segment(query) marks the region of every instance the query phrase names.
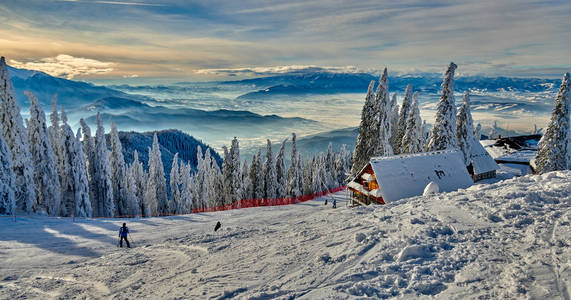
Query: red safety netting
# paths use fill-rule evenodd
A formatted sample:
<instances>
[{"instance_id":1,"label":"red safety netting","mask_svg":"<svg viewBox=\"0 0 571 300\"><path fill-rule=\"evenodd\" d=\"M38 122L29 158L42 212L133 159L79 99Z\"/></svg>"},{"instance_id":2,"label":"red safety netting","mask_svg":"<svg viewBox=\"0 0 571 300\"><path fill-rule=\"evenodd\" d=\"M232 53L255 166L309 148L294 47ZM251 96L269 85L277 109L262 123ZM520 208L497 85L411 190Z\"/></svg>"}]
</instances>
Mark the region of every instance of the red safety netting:
<instances>
[{"instance_id":1,"label":"red safety netting","mask_svg":"<svg viewBox=\"0 0 571 300\"><path fill-rule=\"evenodd\" d=\"M295 197L278 198L270 199L245 199L236 201L230 204L221 206L204 208L197 208L192 210L192 213L223 211L227 210L245 208L267 206L276 206L294 204L304 202L327 195L328 194L337 192L345 190L346 186L340 186L323 191L308 195L304 195Z\"/></svg>"},{"instance_id":2,"label":"red safety netting","mask_svg":"<svg viewBox=\"0 0 571 300\"><path fill-rule=\"evenodd\" d=\"M192 213L223 211L227 210L245 208L268 206L276 206L300 203L324 196L331 193L335 193L346 189L346 186L340 186L323 191L308 195L304 195L296 197L292 197L269 199L249 199L239 200L227 205L204 208L197 208L192 210ZM94 219L121 218L128 218L143 217L143 215L119 215L121 216L107 217L91 217ZM158 216L175 216L178 214L162 214ZM34 217L29 215L22 215L17 218L26 217ZM16 219L16 216L10 216L6 215L1 217L8 217ZM67 218L65 217L52 217L55 218Z\"/></svg>"}]
</instances>

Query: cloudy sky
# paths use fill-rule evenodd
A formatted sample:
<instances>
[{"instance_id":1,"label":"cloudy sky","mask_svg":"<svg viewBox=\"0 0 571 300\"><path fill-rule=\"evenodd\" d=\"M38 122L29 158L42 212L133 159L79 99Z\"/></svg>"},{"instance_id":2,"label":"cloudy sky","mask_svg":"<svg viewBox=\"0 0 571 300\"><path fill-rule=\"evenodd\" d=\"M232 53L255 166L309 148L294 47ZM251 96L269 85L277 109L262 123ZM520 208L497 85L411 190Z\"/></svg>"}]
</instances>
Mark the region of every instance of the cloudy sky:
<instances>
[{"instance_id":1,"label":"cloudy sky","mask_svg":"<svg viewBox=\"0 0 571 300\"><path fill-rule=\"evenodd\" d=\"M308 1L275 1L253 0L246 1L126 0L105 1L85 0L1 0L0 8L0 53L14 66L40 70L63 77L81 79L114 78L166 78L190 80L237 78L304 70L308 68L355 72L379 70L385 66L395 73L442 72L449 61L459 64L459 74L559 77L565 71L571 71L571 1L517 1L507 0L459 1L389 0L355 1L318 0Z\"/></svg>"}]
</instances>

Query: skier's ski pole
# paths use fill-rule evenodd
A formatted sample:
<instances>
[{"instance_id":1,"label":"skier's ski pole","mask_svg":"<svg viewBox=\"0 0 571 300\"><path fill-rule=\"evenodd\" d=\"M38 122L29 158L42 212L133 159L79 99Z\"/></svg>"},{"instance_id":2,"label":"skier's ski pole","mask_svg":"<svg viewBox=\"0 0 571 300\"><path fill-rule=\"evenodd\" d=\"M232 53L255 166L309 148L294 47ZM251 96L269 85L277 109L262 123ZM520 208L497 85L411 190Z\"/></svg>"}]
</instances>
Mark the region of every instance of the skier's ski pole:
<instances>
[{"instance_id":1,"label":"skier's ski pole","mask_svg":"<svg viewBox=\"0 0 571 300\"><path fill-rule=\"evenodd\" d=\"M131 235L130 234L129 232L128 234L129 238L131 239L131 243L134 243L134 240L133 240Z\"/></svg>"}]
</instances>

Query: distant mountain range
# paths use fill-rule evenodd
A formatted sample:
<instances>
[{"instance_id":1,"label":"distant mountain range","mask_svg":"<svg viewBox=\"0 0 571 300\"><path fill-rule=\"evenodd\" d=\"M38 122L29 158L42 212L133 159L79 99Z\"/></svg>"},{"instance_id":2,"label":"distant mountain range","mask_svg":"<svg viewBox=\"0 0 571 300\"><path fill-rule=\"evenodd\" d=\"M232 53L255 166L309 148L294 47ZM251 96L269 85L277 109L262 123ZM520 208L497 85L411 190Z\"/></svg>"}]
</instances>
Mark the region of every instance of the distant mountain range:
<instances>
[{"instance_id":1,"label":"distant mountain range","mask_svg":"<svg viewBox=\"0 0 571 300\"><path fill-rule=\"evenodd\" d=\"M362 73L352 74L326 73L300 74L274 76L236 81L219 82L225 85L249 85L259 89L242 95L237 99L253 99L275 95L323 93L337 93L342 92L346 93L359 92L365 93L370 81L380 79L376 76ZM521 78L468 76L460 76L455 79L455 91L478 90L496 91L515 90L526 92L535 92L551 90L560 84L560 79ZM416 90L428 93L437 93L441 91L442 76L438 74L428 73L429 74L415 75L389 76L389 89L395 91L404 90L408 84L412 84Z\"/></svg>"},{"instance_id":2,"label":"distant mountain range","mask_svg":"<svg viewBox=\"0 0 571 300\"><path fill-rule=\"evenodd\" d=\"M245 123L249 126L255 126L259 125L264 126L270 123L283 122L314 122L300 118L283 118L276 115L261 115L246 111L221 110L209 111L200 110L196 109L182 108L175 109L163 106L151 106L147 104L125 98L117 97L106 97L87 104L69 112L69 114L83 114L91 112L99 112L112 118L116 115L128 116L138 124L123 124L127 126L142 126L149 125L156 126L156 123L167 124L176 124L181 125L181 122L187 121L200 122L216 122L222 125L227 124L240 125L238 123ZM206 125L198 123L197 126ZM93 116L87 119L89 120L93 119Z\"/></svg>"},{"instance_id":3,"label":"distant mountain range","mask_svg":"<svg viewBox=\"0 0 571 300\"><path fill-rule=\"evenodd\" d=\"M234 81L221 82L220 84L229 85L235 84L255 86L261 88L260 90L242 95L237 99L244 98L251 98L262 97L273 94L288 94L311 93L328 93L351 92L360 92L367 88L370 81L377 79L373 75L361 73L355 74L329 73L315 73L313 74L297 74L267 77Z\"/></svg>"},{"instance_id":4,"label":"distant mountain range","mask_svg":"<svg viewBox=\"0 0 571 300\"><path fill-rule=\"evenodd\" d=\"M370 80L378 80L378 76L364 73L329 73L320 72L316 73L301 74L297 73L232 81L211 82L208 89L213 89L216 85L227 86L248 86L251 91L237 97L239 99L252 99L277 95L323 93L339 93L366 92ZM122 92L116 89L83 82L54 77L42 72L15 68L8 66L16 91L16 95L23 106L28 106L24 91L28 90L34 92L43 106L48 106L51 102L53 95L57 94L59 103L67 108L76 108L104 98L115 97L141 102L161 103L149 97ZM560 84L560 79L524 78L469 76L458 76L455 81L455 90L460 92L467 90L506 91L515 90L525 92L538 92L552 90ZM439 93L442 80L442 75L434 73L424 73L394 76L389 75L389 90L399 91L404 90L408 84L412 84L417 90L429 93ZM137 87L115 86L120 89L125 89L135 93L139 90L151 89L167 91L172 87L166 86L143 86ZM176 85L178 89L185 90L185 85L190 83L181 82ZM195 91L197 87L187 88L189 93Z\"/></svg>"},{"instance_id":5,"label":"distant mountain range","mask_svg":"<svg viewBox=\"0 0 571 300\"><path fill-rule=\"evenodd\" d=\"M67 109L73 109L104 97L121 97L129 99L141 99L145 97L141 96L133 96L116 90L101 86L97 86L89 83L64 79L62 78L54 77L42 72L22 69L18 69L8 66L8 70L15 88L16 97L22 108L29 107L29 103L27 98L24 94L25 91L30 91L35 94L43 108L46 109L50 107L53 96L57 94L58 100L58 105L62 105Z\"/></svg>"},{"instance_id":6,"label":"distant mountain range","mask_svg":"<svg viewBox=\"0 0 571 300\"><path fill-rule=\"evenodd\" d=\"M246 111L220 110L208 111L186 108L175 109L162 106L152 106L128 99L117 97L107 97L87 104L69 112L70 119L79 120L80 117L84 117L86 122L91 126L95 125L95 113L100 111L102 120L107 129L113 121L121 129L141 131L175 128L186 132L190 132L194 135L214 140L224 139L230 142L232 135L228 135L229 131L236 133L240 132L248 136L263 136L268 130L277 130L281 128L301 129L305 126L317 126L317 122L301 118L285 118L275 115L261 115Z\"/></svg>"},{"instance_id":7,"label":"distant mountain range","mask_svg":"<svg viewBox=\"0 0 571 300\"><path fill-rule=\"evenodd\" d=\"M215 143L218 150L222 141L227 145L233 136L238 136L242 143L243 157L249 157L266 138L280 137L289 132L298 132L298 147L306 157L327 149L327 144L331 141L335 149L346 143L348 151L353 148L357 134L356 128L340 129L302 137L309 132L325 131L320 123L305 118L285 118L274 114L264 115L238 109L245 106L253 110L255 105L263 105L264 99L277 99L289 101L288 95L313 94L362 93L363 98L370 80L378 80L377 76L361 73L330 73L290 74L233 81L202 83L180 83L173 86L146 86L134 87L116 86L123 92L111 87L97 86L89 83L53 77L45 73L8 67L15 87L16 96L24 111L29 104L23 91L30 90L36 95L48 115L53 94L58 94L58 104L65 107L71 124L77 129L79 119L84 118L90 125L94 125L95 113L100 112L107 130L114 121L120 130L149 131L174 128ZM553 92L561 82L556 79L520 78L469 76L458 76L455 82L455 91L473 90L472 102L473 110L478 112L503 111L510 114L525 111L548 113L552 108L552 98L534 98L530 100L527 92L543 95ZM424 96L428 106L436 103L442 79L440 74L430 73L398 76L389 76L389 90L401 93L409 83ZM199 98L208 110L188 108L184 94ZM168 95L163 99L157 100L144 95ZM518 98L511 95L514 91L518 93ZM207 104L217 102L219 106Z\"/></svg>"},{"instance_id":8,"label":"distant mountain range","mask_svg":"<svg viewBox=\"0 0 571 300\"><path fill-rule=\"evenodd\" d=\"M58 105L65 107L71 125L75 128L79 127L79 119L84 118L89 125L94 126L96 113L100 111L105 127L109 130L111 122L115 122L119 130L151 131L163 129L175 128L212 140L225 140L229 142L233 136L244 132L244 137L249 138L264 136L267 132L283 129L291 131L301 131L306 126L317 126L317 122L301 118L285 118L275 115L261 115L247 111L235 110L215 110L211 111L186 108L178 108L163 106L152 106L145 103L161 103L151 98L134 94L129 94L106 87L97 86L87 83L53 77L42 72L25 70L8 67L15 89L17 98L24 111L30 105L23 91L31 91L37 96L44 110L49 114L52 98L57 93Z\"/></svg>"}]
</instances>

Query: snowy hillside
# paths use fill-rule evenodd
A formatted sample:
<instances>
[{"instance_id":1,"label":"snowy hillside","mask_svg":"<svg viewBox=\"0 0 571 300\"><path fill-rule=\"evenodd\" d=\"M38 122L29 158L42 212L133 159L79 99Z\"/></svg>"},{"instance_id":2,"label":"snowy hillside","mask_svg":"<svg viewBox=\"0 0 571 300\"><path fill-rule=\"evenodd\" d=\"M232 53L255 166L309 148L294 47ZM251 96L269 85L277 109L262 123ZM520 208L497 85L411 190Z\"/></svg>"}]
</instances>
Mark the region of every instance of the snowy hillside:
<instances>
[{"instance_id":1,"label":"snowy hillside","mask_svg":"<svg viewBox=\"0 0 571 300\"><path fill-rule=\"evenodd\" d=\"M156 132L161 151L161 155L166 175L170 174L172 162L174 156L177 152L181 160L186 163L189 163L193 171L196 171L197 161L197 145L206 151L206 149L210 149L212 156L221 167L222 159L214 149L198 140L194 137L178 130L171 129L169 130L164 130L140 133L138 132L119 132L119 137L123 147L123 155L127 164L131 164L133 161L134 150L138 152L139 158L146 170L148 167L148 147L151 147L153 142L153 134ZM110 141L109 133L106 137L109 145Z\"/></svg>"},{"instance_id":2,"label":"snowy hillside","mask_svg":"<svg viewBox=\"0 0 571 300\"><path fill-rule=\"evenodd\" d=\"M71 220L66 218L22 217L15 224L11 218L0 218L0 298L138 298L166 299L181 298L234 298L264 299L297 297L310 299L335 298L415 298L431 294L441 299L481 298L486 299L569 299L571 284L570 254L571 226L571 171L560 171L537 176L525 176L496 183L475 185L467 190L433 196L404 199L384 206L346 208L344 192L336 194L338 209L323 205L324 198L296 205L247 209L163 218ZM123 221L128 221L135 249L116 248L117 229ZM216 221L222 221L222 229L214 234L213 228Z\"/></svg>"}]
</instances>

